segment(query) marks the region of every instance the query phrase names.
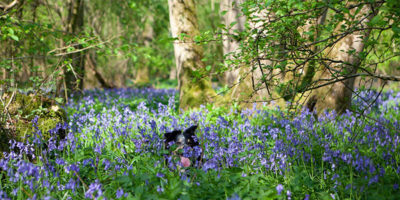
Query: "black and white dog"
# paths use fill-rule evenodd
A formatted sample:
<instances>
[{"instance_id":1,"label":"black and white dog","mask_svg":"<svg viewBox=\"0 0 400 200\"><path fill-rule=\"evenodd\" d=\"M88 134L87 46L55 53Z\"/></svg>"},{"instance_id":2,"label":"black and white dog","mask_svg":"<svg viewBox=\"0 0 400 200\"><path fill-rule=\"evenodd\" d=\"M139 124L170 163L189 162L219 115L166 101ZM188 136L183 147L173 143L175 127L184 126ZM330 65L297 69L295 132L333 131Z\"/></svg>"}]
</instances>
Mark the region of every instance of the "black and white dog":
<instances>
[{"instance_id":1,"label":"black and white dog","mask_svg":"<svg viewBox=\"0 0 400 200\"><path fill-rule=\"evenodd\" d=\"M195 157L198 163L201 161L201 157L202 152L200 147L199 146L198 138L197 138L195 134L195 130L197 129L197 125L195 125L190 127L182 132L181 130L175 130L171 132L168 132L164 134L165 140L164 144L166 149L169 150L172 144L176 144L176 149L172 150L172 155L177 155L180 157L180 161L183 167L188 167L193 166L192 162L190 158ZM184 154L177 152L182 149L184 150L189 148L194 151L193 152L194 156L186 156L186 158Z\"/></svg>"}]
</instances>

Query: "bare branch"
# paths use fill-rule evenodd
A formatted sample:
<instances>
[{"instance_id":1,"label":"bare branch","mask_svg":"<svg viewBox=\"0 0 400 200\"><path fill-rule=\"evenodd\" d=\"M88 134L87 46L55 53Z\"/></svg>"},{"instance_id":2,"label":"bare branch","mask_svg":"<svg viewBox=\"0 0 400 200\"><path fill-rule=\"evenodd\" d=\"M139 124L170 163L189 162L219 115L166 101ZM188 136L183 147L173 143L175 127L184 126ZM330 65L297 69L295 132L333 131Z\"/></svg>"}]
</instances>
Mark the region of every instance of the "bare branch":
<instances>
[{"instance_id":1,"label":"bare branch","mask_svg":"<svg viewBox=\"0 0 400 200\"><path fill-rule=\"evenodd\" d=\"M18 0L15 0L9 4L6 4L2 2L0 2L0 9L2 9L4 13L5 12L6 12L17 5L19 2Z\"/></svg>"}]
</instances>

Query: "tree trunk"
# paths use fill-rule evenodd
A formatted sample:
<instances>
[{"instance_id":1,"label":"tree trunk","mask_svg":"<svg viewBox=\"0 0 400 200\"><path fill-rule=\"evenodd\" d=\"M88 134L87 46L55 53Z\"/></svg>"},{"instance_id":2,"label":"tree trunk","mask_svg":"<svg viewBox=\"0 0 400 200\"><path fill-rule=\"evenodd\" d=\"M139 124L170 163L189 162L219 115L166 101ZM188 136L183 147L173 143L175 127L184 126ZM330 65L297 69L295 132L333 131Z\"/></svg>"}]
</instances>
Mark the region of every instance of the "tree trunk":
<instances>
[{"instance_id":1,"label":"tree trunk","mask_svg":"<svg viewBox=\"0 0 400 200\"><path fill-rule=\"evenodd\" d=\"M351 75L357 72L358 67L362 61L359 56L364 50L365 43L368 39L371 29L366 29L366 30L354 32L344 37L334 45L326 50L326 56L333 60L338 60L344 62L340 64L331 63L327 63L323 66L320 66L324 69L315 77L319 77L316 81L323 79L328 79L337 78L342 72L346 75ZM326 109L334 109L338 114L345 112L350 106L354 85L355 78L350 78L318 89L311 92L311 95L307 103L307 107L316 109L319 114ZM368 27L367 23L379 12L379 5L372 9L372 5L368 4L363 6L361 10L357 13L353 19L355 21L359 21L363 27ZM358 8L350 9L350 16L345 16L349 18L355 14ZM337 28L338 31L343 24L344 23L340 23ZM339 73L332 71L337 70Z\"/></svg>"},{"instance_id":2,"label":"tree trunk","mask_svg":"<svg viewBox=\"0 0 400 200\"><path fill-rule=\"evenodd\" d=\"M177 78L177 72L176 67L172 67L170 71L169 78L171 80L176 80Z\"/></svg>"},{"instance_id":3,"label":"tree trunk","mask_svg":"<svg viewBox=\"0 0 400 200\"><path fill-rule=\"evenodd\" d=\"M149 67L147 63L148 58L138 58L142 60L142 62L140 62L135 75L135 79L134 83L138 86L147 86L150 84L149 71ZM150 14L149 12L145 25L144 29L142 32L142 38L143 44L146 48L150 48L151 43L154 38L154 32L153 27L154 19L151 12Z\"/></svg>"},{"instance_id":4,"label":"tree trunk","mask_svg":"<svg viewBox=\"0 0 400 200\"><path fill-rule=\"evenodd\" d=\"M65 72L65 76L67 88L69 91L78 90L76 89L83 90L83 80L85 72L84 68L85 62L85 54L82 50L81 52L74 53L69 56L73 70L69 69L69 70ZM84 23L84 0L68 0L68 15L66 27L67 32L74 36L78 36L82 32ZM78 44L77 49L81 49L83 47Z\"/></svg>"},{"instance_id":5,"label":"tree trunk","mask_svg":"<svg viewBox=\"0 0 400 200\"><path fill-rule=\"evenodd\" d=\"M259 106L265 103L269 103L273 106L277 105L281 106L285 106L285 102L278 93L274 90L273 86L276 85L271 77L278 77L279 75L280 80L284 80L284 74L279 70L266 70L266 66L270 66L274 65L274 62L268 59L261 59L266 54L256 49L251 49L257 51L257 56L248 64L244 63L240 64L239 69L237 69L237 77L234 81L233 86L224 99L225 103L231 101L238 102L241 108L252 107L255 102ZM259 10L254 12L248 22L251 29L258 29L263 26L263 25L266 20L270 20L274 18L274 13L263 10ZM254 38L261 37L267 33L268 29L264 29L263 31L248 38L249 40L253 40ZM279 45L278 41L273 45ZM249 52L245 52L244 54L249 54ZM271 43L266 45L272 45Z\"/></svg>"},{"instance_id":6,"label":"tree trunk","mask_svg":"<svg viewBox=\"0 0 400 200\"><path fill-rule=\"evenodd\" d=\"M244 28L246 18L241 14L240 5L244 0L221 0L220 4L220 8L221 12L226 11L225 15L221 18L226 29L222 38L223 40L223 55L227 55L226 59L232 59L234 58L232 54L237 53L238 48L239 46L239 42L236 38L231 36L237 34L236 32L240 32L244 31L245 27ZM229 70L225 72L225 83L231 86L236 82L239 75L239 69L232 69L228 66ZM230 25L236 21L236 23L231 28Z\"/></svg>"},{"instance_id":7,"label":"tree trunk","mask_svg":"<svg viewBox=\"0 0 400 200\"><path fill-rule=\"evenodd\" d=\"M185 110L191 107L197 107L210 101L215 94L215 93L211 86L211 82L207 75L200 77L195 77L195 72L205 72L205 68L204 64L201 60L203 57L203 49L192 40L194 36L199 35L199 31L194 0L168 0L169 8L171 31L174 38L181 37L183 33L186 37L183 39L178 40L174 42L175 61L176 63L178 75L178 81L180 108Z\"/></svg>"},{"instance_id":8,"label":"tree trunk","mask_svg":"<svg viewBox=\"0 0 400 200\"><path fill-rule=\"evenodd\" d=\"M97 55L95 51L91 51L86 54L87 66L94 72L94 76L95 76L97 80L100 84L102 88L115 88L115 86L112 82L108 82L100 72L97 68ZM86 78L85 82L87 80Z\"/></svg>"}]
</instances>

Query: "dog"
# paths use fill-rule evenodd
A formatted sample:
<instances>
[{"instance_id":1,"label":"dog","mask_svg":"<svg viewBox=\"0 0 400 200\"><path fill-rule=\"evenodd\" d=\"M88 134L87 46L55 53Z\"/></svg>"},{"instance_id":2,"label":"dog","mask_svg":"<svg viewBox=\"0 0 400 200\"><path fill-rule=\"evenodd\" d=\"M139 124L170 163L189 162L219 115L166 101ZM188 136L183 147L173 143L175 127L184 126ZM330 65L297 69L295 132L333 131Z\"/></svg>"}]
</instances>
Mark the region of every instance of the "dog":
<instances>
[{"instance_id":1,"label":"dog","mask_svg":"<svg viewBox=\"0 0 400 200\"><path fill-rule=\"evenodd\" d=\"M200 150L198 138L196 137L195 132L198 126L197 125L193 125L182 132L181 130L175 130L171 132L168 132L164 134L165 140L164 144L166 149L169 151L173 143L177 146L175 150L172 151L172 155L177 155L180 157L180 161L183 167L188 167L193 166L192 162L190 158L191 157L186 157L181 153L179 153L179 150L184 149L189 147L193 150ZM197 156L196 160L200 163L203 151L201 151L201 155ZM168 160L166 159L167 164L168 164Z\"/></svg>"}]
</instances>

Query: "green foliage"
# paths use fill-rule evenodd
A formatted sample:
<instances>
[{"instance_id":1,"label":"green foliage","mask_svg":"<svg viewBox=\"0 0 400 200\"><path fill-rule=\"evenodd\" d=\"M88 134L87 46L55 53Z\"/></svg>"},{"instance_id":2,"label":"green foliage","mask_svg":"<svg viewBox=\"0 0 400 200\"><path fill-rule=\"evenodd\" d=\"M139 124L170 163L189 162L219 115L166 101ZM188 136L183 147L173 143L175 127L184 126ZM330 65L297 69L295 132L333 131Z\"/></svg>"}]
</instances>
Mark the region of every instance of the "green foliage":
<instances>
[{"instance_id":1,"label":"green foliage","mask_svg":"<svg viewBox=\"0 0 400 200\"><path fill-rule=\"evenodd\" d=\"M298 96L311 88L324 83L324 77L318 77L328 68L334 81L339 77L346 77L353 73L379 73L391 71L396 71L394 65L398 67L399 53L395 46L399 46L399 5L398 1L388 1L383 3L378 1L325 1L271 0L265 1L247 0L240 6L247 19L246 30L241 33L242 42L240 46L240 52L233 56L231 60L225 60L228 66L238 68L246 64L264 70L264 75L254 80L261 83L254 89L259 90L264 89L266 84L275 89L281 98L294 102ZM356 71L350 69L347 65L349 61L336 57L332 51L339 46L342 38L350 34L361 35L358 39L364 39L365 48L358 53L352 48L338 50L356 58L360 60ZM367 14L363 13L366 8L370 6L374 7ZM223 73L228 68L220 68L218 72ZM376 16L368 18L370 13L375 12ZM371 34L364 36L362 34L370 30ZM316 23L322 19L326 19L320 24ZM229 38L235 39L234 35ZM275 98L273 94L270 98Z\"/></svg>"}]
</instances>

